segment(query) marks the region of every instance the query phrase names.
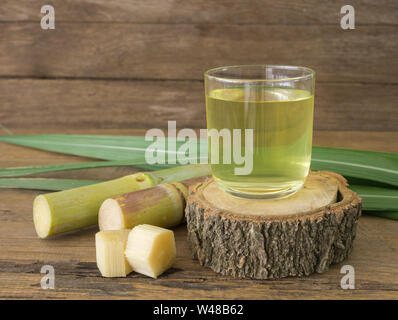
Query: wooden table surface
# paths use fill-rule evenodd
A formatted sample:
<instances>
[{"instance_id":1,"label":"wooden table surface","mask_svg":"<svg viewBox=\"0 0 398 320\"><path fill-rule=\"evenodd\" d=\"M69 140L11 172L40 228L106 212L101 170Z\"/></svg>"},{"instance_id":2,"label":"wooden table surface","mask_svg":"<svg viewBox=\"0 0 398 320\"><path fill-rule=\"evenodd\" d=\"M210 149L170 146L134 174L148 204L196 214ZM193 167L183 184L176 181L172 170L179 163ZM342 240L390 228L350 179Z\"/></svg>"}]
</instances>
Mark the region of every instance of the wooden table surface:
<instances>
[{"instance_id":1,"label":"wooden table surface","mask_svg":"<svg viewBox=\"0 0 398 320\"><path fill-rule=\"evenodd\" d=\"M2 189L0 195L0 298L37 299L53 298L60 299L398 299L398 221L363 215L359 223L353 252L347 260L331 267L328 272L301 278L285 278L281 280L241 280L219 275L209 269L201 267L191 256L186 239L186 230L184 225L175 229L177 245L177 259L174 267L156 280L134 273L125 278L102 278L96 266L94 238L97 227L47 240L39 240L35 234L32 218L32 201L39 191ZM398 152L398 132L332 131L316 131L314 135L314 144L319 145L359 148L390 152ZM0 143L0 167L38 165L84 161L88 159L51 153ZM130 173L133 169L124 167L86 170L75 172L46 174L41 176L92 179L109 179ZM340 288L341 267L348 264L355 268L355 290L344 290ZM52 265L55 270L55 290L42 290L40 284L41 277L40 270L43 265ZM92 130L68 133L113 134L138 134L134 130ZM13 133L33 133L25 130Z\"/></svg>"}]
</instances>

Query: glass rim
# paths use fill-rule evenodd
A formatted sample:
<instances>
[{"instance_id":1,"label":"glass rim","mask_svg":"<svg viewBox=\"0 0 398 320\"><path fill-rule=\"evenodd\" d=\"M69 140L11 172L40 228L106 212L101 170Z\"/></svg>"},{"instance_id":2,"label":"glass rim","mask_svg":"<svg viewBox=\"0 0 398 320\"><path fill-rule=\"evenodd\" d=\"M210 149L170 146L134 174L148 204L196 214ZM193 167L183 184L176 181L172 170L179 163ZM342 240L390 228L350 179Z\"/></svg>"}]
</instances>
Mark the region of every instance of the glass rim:
<instances>
[{"instance_id":1,"label":"glass rim","mask_svg":"<svg viewBox=\"0 0 398 320\"><path fill-rule=\"evenodd\" d=\"M232 82L230 83L239 82L272 82L293 81L304 80L308 78L315 78L315 71L312 69L307 67L287 65L263 64L248 64L244 65L234 65L211 68L204 73L205 78L211 78L226 82ZM304 70L308 72L308 74L303 75L295 77L276 79L256 79L244 78L240 79L234 78L230 78L226 76L219 76L211 75L211 73L224 69L246 68L244 67L273 67L282 69L293 70Z\"/></svg>"}]
</instances>

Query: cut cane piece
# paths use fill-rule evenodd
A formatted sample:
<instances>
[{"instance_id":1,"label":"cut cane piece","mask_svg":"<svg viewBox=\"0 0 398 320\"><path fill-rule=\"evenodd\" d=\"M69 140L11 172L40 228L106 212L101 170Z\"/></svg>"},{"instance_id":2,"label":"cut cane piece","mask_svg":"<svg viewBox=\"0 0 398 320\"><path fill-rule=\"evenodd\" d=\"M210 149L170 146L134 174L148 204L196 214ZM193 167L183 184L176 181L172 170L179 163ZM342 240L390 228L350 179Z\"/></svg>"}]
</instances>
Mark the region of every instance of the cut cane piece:
<instances>
[{"instance_id":1,"label":"cut cane piece","mask_svg":"<svg viewBox=\"0 0 398 320\"><path fill-rule=\"evenodd\" d=\"M156 278L172 266L175 260L176 252L174 233L170 230L154 226L143 224L144 225L139 225L132 229L128 237L127 246L125 252L126 257L129 263L135 271L153 278Z\"/></svg>"},{"instance_id":2,"label":"cut cane piece","mask_svg":"<svg viewBox=\"0 0 398 320\"><path fill-rule=\"evenodd\" d=\"M96 243L96 253L97 265L103 277L125 277L134 270L129 264L124 254L126 247L128 237L130 230L125 229L121 230L101 231L97 233L95 237Z\"/></svg>"},{"instance_id":3,"label":"cut cane piece","mask_svg":"<svg viewBox=\"0 0 398 320\"><path fill-rule=\"evenodd\" d=\"M157 186L136 192L128 193L116 196L105 201L100 208L99 213L99 224L100 230L109 230L130 229L141 224L148 224L166 228L175 226L181 223L183 219L183 214L185 207L185 199L189 189L181 183L165 183Z\"/></svg>"},{"instance_id":4,"label":"cut cane piece","mask_svg":"<svg viewBox=\"0 0 398 320\"><path fill-rule=\"evenodd\" d=\"M209 176L202 176L177 182L160 184L156 186L142 190L119 195L111 198L104 201L100 208L98 218L98 222L100 230L110 230L131 229L138 225L145 224L166 228L173 227L181 223L184 219L184 213L189 186L205 180Z\"/></svg>"}]
</instances>

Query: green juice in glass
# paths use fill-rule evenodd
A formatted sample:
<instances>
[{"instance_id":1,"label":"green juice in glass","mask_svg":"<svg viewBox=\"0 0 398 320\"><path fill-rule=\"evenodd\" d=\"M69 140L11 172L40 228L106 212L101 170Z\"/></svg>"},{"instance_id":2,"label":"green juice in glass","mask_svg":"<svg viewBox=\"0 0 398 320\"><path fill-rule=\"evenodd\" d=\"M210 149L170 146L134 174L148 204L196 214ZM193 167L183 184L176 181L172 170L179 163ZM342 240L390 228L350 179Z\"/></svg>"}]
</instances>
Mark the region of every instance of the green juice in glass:
<instances>
[{"instance_id":1,"label":"green juice in glass","mask_svg":"<svg viewBox=\"0 0 398 320\"><path fill-rule=\"evenodd\" d=\"M219 164L211 164L213 176L222 188L233 194L248 194L265 198L268 193L272 199L272 194L292 194L302 186L308 174L311 158L314 97L308 90L260 85L248 87L236 87L212 90L206 95L207 129L241 129L242 135L241 141L243 153L245 146L245 138L244 129L253 129L253 169L249 175L236 175L234 170L241 165L223 163L223 144L220 139L218 151ZM211 139L209 139L209 150L211 150Z\"/></svg>"}]
</instances>

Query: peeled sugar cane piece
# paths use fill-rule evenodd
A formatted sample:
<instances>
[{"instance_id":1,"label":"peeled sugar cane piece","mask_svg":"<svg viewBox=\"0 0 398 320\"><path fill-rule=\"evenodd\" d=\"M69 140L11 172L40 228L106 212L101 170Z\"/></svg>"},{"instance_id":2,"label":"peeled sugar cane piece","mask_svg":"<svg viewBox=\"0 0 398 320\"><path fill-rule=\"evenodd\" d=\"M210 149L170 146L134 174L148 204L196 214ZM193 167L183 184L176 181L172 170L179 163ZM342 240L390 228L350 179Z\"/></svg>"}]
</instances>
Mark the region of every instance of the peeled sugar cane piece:
<instances>
[{"instance_id":1,"label":"peeled sugar cane piece","mask_svg":"<svg viewBox=\"0 0 398 320\"><path fill-rule=\"evenodd\" d=\"M125 255L129 263L135 271L153 278L156 278L172 266L175 260L176 254L176 248L175 244L174 233L170 230L154 226L144 224L135 227L130 231L125 252Z\"/></svg>"},{"instance_id":2,"label":"peeled sugar cane piece","mask_svg":"<svg viewBox=\"0 0 398 320\"><path fill-rule=\"evenodd\" d=\"M125 256L124 252L126 248L127 241L130 230L123 230L101 231L95 234L96 250L96 255L97 265L103 277L125 277L134 270L133 269L128 262Z\"/></svg>"},{"instance_id":3,"label":"peeled sugar cane piece","mask_svg":"<svg viewBox=\"0 0 398 320\"><path fill-rule=\"evenodd\" d=\"M156 185L160 183L184 180L209 174L210 167L207 165L189 165L150 172L142 172L105 182L58 192L51 193L38 196L34 201L33 208L33 218L36 231L40 238L46 238L52 235L84 228L98 223L98 212L101 205L106 199L122 194L148 188Z\"/></svg>"},{"instance_id":4,"label":"peeled sugar cane piece","mask_svg":"<svg viewBox=\"0 0 398 320\"><path fill-rule=\"evenodd\" d=\"M144 190L123 194L106 200L99 209L98 222L100 230L109 230L130 229L141 224L148 224L166 228L173 227L181 223L184 218L184 212L186 204L186 199L188 195L188 186L205 180L207 176L203 176L174 183L164 183Z\"/></svg>"}]
</instances>

